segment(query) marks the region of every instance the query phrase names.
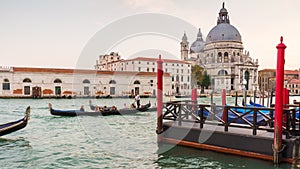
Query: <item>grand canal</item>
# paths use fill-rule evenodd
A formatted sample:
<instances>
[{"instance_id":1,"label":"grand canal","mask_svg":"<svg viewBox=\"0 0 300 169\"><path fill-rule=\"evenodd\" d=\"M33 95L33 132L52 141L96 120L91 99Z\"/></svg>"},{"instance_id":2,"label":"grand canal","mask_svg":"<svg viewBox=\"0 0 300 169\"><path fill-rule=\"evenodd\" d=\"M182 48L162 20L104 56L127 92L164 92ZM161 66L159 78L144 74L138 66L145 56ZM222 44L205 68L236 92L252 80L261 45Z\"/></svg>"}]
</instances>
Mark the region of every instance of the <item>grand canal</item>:
<instances>
[{"instance_id":1,"label":"grand canal","mask_svg":"<svg viewBox=\"0 0 300 169\"><path fill-rule=\"evenodd\" d=\"M27 127L19 131L0 137L0 169L11 168L223 168L227 169L246 168L275 168L272 163L273 162L223 154L209 151L198 150L184 147L164 146L167 148L158 150L156 132L156 112L145 112L134 115L119 116L77 117L56 117L49 114L48 103L52 103L54 109L78 109L83 104L88 111L88 99L0 99L0 124L22 118L27 106L31 106L31 118ZM123 107L125 102L128 105L134 101L131 99L92 99L92 103L100 105L114 105L119 107ZM150 101L154 106L156 98L143 98L142 105ZM278 168L286 169L295 167L289 164L281 164ZM210 103L210 98L199 98L199 103ZM234 103L234 98L227 98L229 104ZM221 98L215 98L218 103Z\"/></svg>"}]
</instances>

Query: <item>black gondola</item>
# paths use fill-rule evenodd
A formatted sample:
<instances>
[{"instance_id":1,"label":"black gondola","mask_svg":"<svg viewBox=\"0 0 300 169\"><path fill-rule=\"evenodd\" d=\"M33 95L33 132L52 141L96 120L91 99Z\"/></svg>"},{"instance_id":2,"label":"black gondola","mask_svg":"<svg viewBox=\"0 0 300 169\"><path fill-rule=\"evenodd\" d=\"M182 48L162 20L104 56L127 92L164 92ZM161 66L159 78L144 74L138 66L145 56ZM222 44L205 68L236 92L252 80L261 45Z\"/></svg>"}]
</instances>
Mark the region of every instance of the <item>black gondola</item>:
<instances>
[{"instance_id":1,"label":"black gondola","mask_svg":"<svg viewBox=\"0 0 300 169\"><path fill-rule=\"evenodd\" d=\"M191 96L187 95L175 95L175 98L191 98Z\"/></svg>"},{"instance_id":2,"label":"black gondola","mask_svg":"<svg viewBox=\"0 0 300 169\"><path fill-rule=\"evenodd\" d=\"M119 109L119 110L115 107L100 108L100 110L98 111L93 111L87 112L89 111L73 110L61 110L53 109L51 103L49 103L49 106L50 112L52 115L61 116L98 116L103 115L101 116L118 115L123 115L134 114L138 112L147 111L151 105L150 103L142 109ZM94 106L90 107L95 109L95 106L93 107Z\"/></svg>"},{"instance_id":3,"label":"black gondola","mask_svg":"<svg viewBox=\"0 0 300 169\"><path fill-rule=\"evenodd\" d=\"M0 136L6 135L8 134L24 128L25 128L27 124L29 119L30 119L30 106L28 106L26 110L25 115L22 119L15 121L4 124L1 124L0 127Z\"/></svg>"},{"instance_id":4,"label":"black gondola","mask_svg":"<svg viewBox=\"0 0 300 169\"><path fill-rule=\"evenodd\" d=\"M126 108L118 110L122 113L123 112L127 113L125 112L128 111L129 111L134 113L148 111L155 111L158 109L155 107L151 107L151 103L150 102L144 105L140 105L142 106L138 108ZM89 100L89 105L91 110L94 111L95 111L95 107L97 107L91 103L91 100ZM109 109L112 107L106 107Z\"/></svg>"}]
</instances>

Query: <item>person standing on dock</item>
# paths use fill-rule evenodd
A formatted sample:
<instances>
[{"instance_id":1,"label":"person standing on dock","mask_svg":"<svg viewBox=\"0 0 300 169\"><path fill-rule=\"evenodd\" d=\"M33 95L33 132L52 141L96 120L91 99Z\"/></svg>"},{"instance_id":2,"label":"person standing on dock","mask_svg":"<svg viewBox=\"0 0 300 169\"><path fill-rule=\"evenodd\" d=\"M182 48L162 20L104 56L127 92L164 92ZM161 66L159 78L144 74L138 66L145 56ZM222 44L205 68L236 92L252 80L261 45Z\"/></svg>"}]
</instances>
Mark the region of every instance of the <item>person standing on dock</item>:
<instances>
[{"instance_id":1,"label":"person standing on dock","mask_svg":"<svg viewBox=\"0 0 300 169\"><path fill-rule=\"evenodd\" d=\"M140 96L137 92L135 96L135 101L137 105L137 108L141 107L140 106Z\"/></svg>"}]
</instances>

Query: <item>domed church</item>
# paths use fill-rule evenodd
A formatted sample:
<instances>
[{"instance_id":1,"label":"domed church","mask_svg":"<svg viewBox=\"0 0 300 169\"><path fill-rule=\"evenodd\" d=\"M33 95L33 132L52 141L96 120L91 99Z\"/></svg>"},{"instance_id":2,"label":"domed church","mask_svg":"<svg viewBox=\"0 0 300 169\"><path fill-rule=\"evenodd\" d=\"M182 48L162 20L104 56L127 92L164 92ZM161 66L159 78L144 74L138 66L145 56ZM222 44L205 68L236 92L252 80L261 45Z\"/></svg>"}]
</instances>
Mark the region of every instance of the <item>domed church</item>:
<instances>
[{"instance_id":1,"label":"domed church","mask_svg":"<svg viewBox=\"0 0 300 169\"><path fill-rule=\"evenodd\" d=\"M217 20L217 25L210 30L205 41L203 40L201 30L199 30L196 41L192 43L190 49L186 33L185 32L181 43L181 59L192 61L205 69L205 70L211 79L211 89L216 90L226 89L228 91L242 90L242 89L246 88L246 90L253 90L257 88L258 84L258 61L251 58L248 51L245 51L243 46L241 34L239 32L233 25L231 25L227 10L224 3L219 13Z\"/></svg>"}]
</instances>

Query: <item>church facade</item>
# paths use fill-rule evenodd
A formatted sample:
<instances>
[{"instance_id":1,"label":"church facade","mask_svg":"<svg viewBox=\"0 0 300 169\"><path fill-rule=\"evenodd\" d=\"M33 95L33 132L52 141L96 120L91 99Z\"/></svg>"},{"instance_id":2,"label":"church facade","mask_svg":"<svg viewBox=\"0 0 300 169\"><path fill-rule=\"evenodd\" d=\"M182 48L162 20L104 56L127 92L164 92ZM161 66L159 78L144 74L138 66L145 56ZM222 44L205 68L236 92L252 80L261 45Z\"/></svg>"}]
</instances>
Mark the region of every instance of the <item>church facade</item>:
<instances>
[{"instance_id":1,"label":"church facade","mask_svg":"<svg viewBox=\"0 0 300 169\"><path fill-rule=\"evenodd\" d=\"M217 90L226 89L226 91L236 91L244 89L249 90L255 90L258 86L258 60L251 59L249 52L244 50L241 34L239 32L230 22L228 12L223 3L223 5L219 13L217 20L217 25L210 30L204 42L200 28L199 30L196 41L192 43L190 47L186 33L184 33L181 43L181 60L188 60L204 68L204 69L211 78L211 90Z\"/></svg>"}]
</instances>

